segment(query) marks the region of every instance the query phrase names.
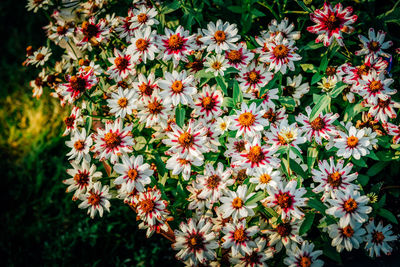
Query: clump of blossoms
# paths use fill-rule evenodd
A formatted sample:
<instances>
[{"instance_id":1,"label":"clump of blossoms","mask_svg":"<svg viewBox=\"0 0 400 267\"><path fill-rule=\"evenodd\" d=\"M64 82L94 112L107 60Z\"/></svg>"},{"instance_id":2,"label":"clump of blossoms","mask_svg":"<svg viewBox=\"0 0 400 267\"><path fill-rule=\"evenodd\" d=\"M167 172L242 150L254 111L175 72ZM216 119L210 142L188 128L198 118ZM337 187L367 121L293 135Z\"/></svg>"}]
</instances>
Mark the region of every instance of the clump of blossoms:
<instances>
[{"instance_id":1,"label":"clump of blossoms","mask_svg":"<svg viewBox=\"0 0 400 267\"><path fill-rule=\"evenodd\" d=\"M287 18L273 19L270 23L260 22L265 30L254 38L240 35L243 26L219 19L205 22L204 27L195 30L168 16L179 9L167 5L144 1L118 1L118 15L111 13L117 1L96 1L63 3L59 1L29 1L27 7L35 12L39 10L52 11L50 23L45 27L49 40L47 47L27 48L25 65L41 68L38 77L30 83L35 98L47 91L72 113L64 119L70 165L64 181L67 193L73 192L72 199L93 218L111 210L113 205L126 204L138 217L140 229L144 229L148 237L156 233L170 240L178 258L188 266L230 265L237 266L274 266L280 263L290 266L322 266L325 261L340 261L340 251L362 249L371 257L392 253L392 244L399 239L391 223L397 224L397 218L384 203L398 193L384 190L398 188L388 181L378 181L382 170L399 160L400 125L397 116L399 106L395 73L392 69L395 59L390 53L393 43L382 30L371 28L366 35L357 26L357 12L339 3L335 5L325 2L321 8L289 13L309 13L309 18L303 17L306 27L300 28Z\"/></svg>"}]
</instances>

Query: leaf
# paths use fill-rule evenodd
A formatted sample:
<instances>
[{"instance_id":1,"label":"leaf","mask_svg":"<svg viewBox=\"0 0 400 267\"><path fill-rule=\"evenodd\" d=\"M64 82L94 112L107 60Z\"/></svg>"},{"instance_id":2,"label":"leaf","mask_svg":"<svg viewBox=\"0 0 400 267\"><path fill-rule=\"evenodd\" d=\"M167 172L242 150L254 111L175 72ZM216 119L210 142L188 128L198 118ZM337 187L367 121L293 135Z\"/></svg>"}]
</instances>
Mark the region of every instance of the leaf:
<instances>
[{"instance_id":1,"label":"leaf","mask_svg":"<svg viewBox=\"0 0 400 267\"><path fill-rule=\"evenodd\" d=\"M344 82L341 82L337 83L335 88L330 92L330 96L333 98L335 98L349 85L342 83Z\"/></svg>"},{"instance_id":2,"label":"leaf","mask_svg":"<svg viewBox=\"0 0 400 267\"><path fill-rule=\"evenodd\" d=\"M367 175L372 177L376 175L382 171L390 162L380 161L371 166L367 172Z\"/></svg>"},{"instance_id":3,"label":"leaf","mask_svg":"<svg viewBox=\"0 0 400 267\"><path fill-rule=\"evenodd\" d=\"M180 4L179 1L176 0L171 3L164 5L162 6L164 6L161 11L162 14L167 14L172 12L180 8Z\"/></svg>"},{"instance_id":4,"label":"leaf","mask_svg":"<svg viewBox=\"0 0 400 267\"><path fill-rule=\"evenodd\" d=\"M162 160L159 154L155 154L155 159L156 163L155 161L157 168L157 170L160 176L164 176L164 175L166 171L165 164Z\"/></svg>"},{"instance_id":5,"label":"leaf","mask_svg":"<svg viewBox=\"0 0 400 267\"><path fill-rule=\"evenodd\" d=\"M311 172L311 168L312 169L318 155L318 151L316 147L309 147L307 151L307 165L310 172Z\"/></svg>"},{"instance_id":6,"label":"leaf","mask_svg":"<svg viewBox=\"0 0 400 267\"><path fill-rule=\"evenodd\" d=\"M322 111L330 105L331 99L328 95L323 95L318 101L313 108L310 115L310 121L312 121L319 116Z\"/></svg>"},{"instance_id":7,"label":"leaf","mask_svg":"<svg viewBox=\"0 0 400 267\"><path fill-rule=\"evenodd\" d=\"M242 91L240 90L238 82L235 80L233 84L233 100L236 106L237 103L241 103L243 100L243 98Z\"/></svg>"},{"instance_id":8,"label":"leaf","mask_svg":"<svg viewBox=\"0 0 400 267\"><path fill-rule=\"evenodd\" d=\"M326 54L322 59L321 62L319 69L318 68L319 72L320 72L324 73L328 65L328 59Z\"/></svg>"},{"instance_id":9,"label":"leaf","mask_svg":"<svg viewBox=\"0 0 400 267\"><path fill-rule=\"evenodd\" d=\"M241 14L243 12L243 8L240 6L228 6L227 9L234 13Z\"/></svg>"},{"instance_id":10,"label":"leaf","mask_svg":"<svg viewBox=\"0 0 400 267\"><path fill-rule=\"evenodd\" d=\"M216 79L218 85L226 96L228 95L227 88L227 86L224 80L219 76L218 76L214 79Z\"/></svg>"},{"instance_id":11,"label":"leaf","mask_svg":"<svg viewBox=\"0 0 400 267\"><path fill-rule=\"evenodd\" d=\"M282 105L283 106L290 110L294 110L295 108L295 104L296 106L295 100L291 97L280 97L279 100Z\"/></svg>"},{"instance_id":12,"label":"leaf","mask_svg":"<svg viewBox=\"0 0 400 267\"><path fill-rule=\"evenodd\" d=\"M223 101L222 106L227 107L234 107L235 105L232 98L230 97L224 97Z\"/></svg>"},{"instance_id":13,"label":"leaf","mask_svg":"<svg viewBox=\"0 0 400 267\"><path fill-rule=\"evenodd\" d=\"M184 125L184 121L186 112L185 108L181 107L177 107L175 110L176 122L179 127L182 127Z\"/></svg>"},{"instance_id":14,"label":"leaf","mask_svg":"<svg viewBox=\"0 0 400 267\"><path fill-rule=\"evenodd\" d=\"M308 206L315 209L315 210L319 211L324 214L325 214L325 211L327 208L320 200L316 199L309 199L309 201L307 203Z\"/></svg>"},{"instance_id":15,"label":"leaf","mask_svg":"<svg viewBox=\"0 0 400 267\"><path fill-rule=\"evenodd\" d=\"M311 80L311 85L313 85L317 83L317 82L321 80L322 76L319 72L318 72L314 74Z\"/></svg>"},{"instance_id":16,"label":"leaf","mask_svg":"<svg viewBox=\"0 0 400 267\"><path fill-rule=\"evenodd\" d=\"M357 179L359 183L363 186L367 185L369 181L370 177L367 175L359 174Z\"/></svg>"},{"instance_id":17,"label":"leaf","mask_svg":"<svg viewBox=\"0 0 400 267\"><path fill-rule=\"evenodd\" d=\"M341 264L342 261L341 260L340 254L338 253L336 249L331 246L330 243L325 242L324 244L323 253L325 255L331 259Z\"/></svg>"},{"instance_id":18,"label":"leaf","mask_svg":"<svg viewBox=\"0 0 400 267\"><path fill-rule=\"evenodd\" d=\"M250 198L249 199L246 203L246 205L248 204L252 204L262 200L262 199L266 198L266 196L264 192L262 191L258 191L257 193Z\"/></svg>"},{"instance_id":19,"label":"leaf","mask_svg":"<svg viewBox=\"0 0 400 267\"><path fill-rule=\"evenodd\" d=\"M388 210L382 208L378 210L378 215L379 215L391 222L395 224L399 224L398 223L397 219L393 213Z\"/></svg>"},{"instance_id":20,"label":"leaf","mask_svg":"<svg viewBox=\"0 0 400 267\"><path fill-rule=\"evenodd\" d=\"M310 212L308 213L306 213L305 218L303 222L300 227L299 231L299 235L301 236L306 233L311 229L314 220L315 214L316 213Z\"/></svg>"},{"instance_id":21,"label":"leaf","mask_svg":"<svg viewBox=\"0 0 400 267\"><path fill-rule=\"evenodd\" d=\"M298 175L302 177L304 179L305 179L307 178L307 174L305 172L297 162L291 159L289 162L290 162L290 169Z\"/></svg>"},{"instance_id":22,"label":"leaf","mask_svg":"<svg viewBox=\"0 0 400 267\"><path fill-rule=\"evenodd\" d=\"M368 166L363 158L361 158L357 160L353 158L351 161L357 166L362 167L368 167Z\"/></svg>"}]
</instances>

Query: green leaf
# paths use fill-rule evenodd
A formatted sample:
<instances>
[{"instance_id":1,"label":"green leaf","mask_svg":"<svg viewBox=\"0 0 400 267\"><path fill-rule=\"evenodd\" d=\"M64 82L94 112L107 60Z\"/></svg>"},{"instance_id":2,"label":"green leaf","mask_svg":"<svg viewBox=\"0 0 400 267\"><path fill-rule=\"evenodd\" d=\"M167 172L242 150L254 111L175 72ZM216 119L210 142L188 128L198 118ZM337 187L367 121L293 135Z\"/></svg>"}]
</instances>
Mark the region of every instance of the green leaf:
<instances>
[{"instance_id":1,"label":"green leaf","mask_svg":"<svg viewBox=\"0 0 400 267\"><path fill-rule=\"evenodd\" d=\"M342 261L341 260L340 254L338 253L336 249L331 246L330 243L324 242L323 254L330 258L331 259L341 264Z\"/></svg>"},{"instance_id":2,"label":"green leaf","mask_svg":"<svg viewBox=\"0 0 400 267\"><path fill-rule=\"evenodd\" d=\"M349 85L342 83L344 82L341 82L337 83L335 88L330 92L330 96L333 98L335 98Z\"/></svg>"},{"instance_id":3,"label":"green leaf","mask_svg":"<svg viewBox=\"0 0 400 267\"><path fill-rule=\"evenodd\" d=\"M157 168L157 170L160 176L164 176L164 175L166 171L165 164L162 160L159 154L155 154L155 159L156 163L155 161Z\"/></svg>"},{"instance_id":4,"label":"green leaf","mask_svg":"<svg viewBox=\"0 0 400 267\"><path fill-rule=\"evenodd\" d=\"M297 162L291 159L290 160L290 169L298 175L302 177L304 179L308 178L307 177L307 174L305 172Z\"/></svg>"},{"instance_id":5,"label":"green leaf","mask_svg":"<svg viewBox=\"0 0 400 267\"><path fill-rule=\"evenodd\" d=\"M361 158L357 160L353 158L351 161L357 166L362 167L368 167L368 166L363 158Z\"/></svg>"},{"instance_id":6,"label":"green leaf","mask_svg":"<svg viewBox=\"0 0 400 267\"><path fill-rule=\"evenodd\" d=\"M317 82L321 80L322 76L319 72L318 72L314 74L311 80L311 85L313 85L317 83Z\"/></svg>"},{"instance_id":7,"label":"green leaf","mask_svg":"<svg viewBox=\"0 0 400 267\"><path fill-rule=\"evenodd\" d=\"M252 204L262 200L267 197L263 191L258 191L257 193L250 198L248 199L250 200L246 201L246 205L248 204Z\"/></svg>"},{"instance_id":8,"label":"green leaf","mask_svg":"<svg viewBox=\"0 0 400 267\"><path fill-rule=\"evenodd\" d=\"M180 8L180 4L179 1L176 0L171 3L163 5L163 7L161 11L162 14L167 14L172 12Z\"/></svg>"},{"instance_id":9,"label":"green leaf","mask_svg":"<svg viewBox=\"0 0 400 267\"><path fill-rule=\"evenodd\" d=\"M314 220L315 214L316 213L310 212L308 213L306 213L305 218L303 222L300 227L299 231L299 235L301 236L306 233L311 229Z\"/></svg>"},{"instance_id":10,"label":"green leaf","mask_svg":"<svg viewBox=\"0 0 400 267\"><path fill-rule=\"evenodd\" d=\"M316 147L309 147L307 151L307 163L309 171L310 173L313 166L316 160L318 155L318 151Z\"/></svg>"},{"instance_id":11,"label":"green leaf","mask_svg":"<svg viewBox=\"0 0 400 267\"><path fill-rule=\"evenodd\" d=\"M223 79L219 76L218 76L214 79L216 79L218 85L226 96L228 95L227 89L227 85Z\"/></svg>"},{"instance_id":12,"label":"green leaf","mask_svg":"<svg viewBox=\"0 0 400 267\"><path fill-rule=\"evenodd\" d=\"M181 107L177 107L175 110L176 122L179 127L182 127L184 125L184 121L186 112L185 108Z\"/></svg>"},{"instance_id":13,"label":"green leaf","mask_svg":"<svg viewBox=\"0 0 400 267\"><path fill-rule=\"evenodd\" d=\"M240 90L238 82L235 80L233 84L233 100L235 104L243 102L243 98L242 91Z\"/></svg>"},{"instance_id":14,"label":"green leaf","mask_svg":"<svg viewBox=\"0 0 400 267\"><path fill-rule=\"evenodd\" d=\"M279 100L282 105L283 106L288 109L290 110L294 110L295 108L295 104L296 106L295 100L291 97L280 97Z\"/></svg>"},{"instance_id":15,"label":"green leaf","mask_svg":"<svg viewBox=\"0 0 400 267\"><path fill-rule=\"evenodd\" d=\"M324 73L328 65L328 59L326 54L322 59L321 62L319 69L318 69L321 74L321 72Z\"/></svg>"},{"instance_id":16,"label":"green leaf","mask_svg":"<svg viewBox=\"0 0 400 267\"><path fill-rule=\"evenodd\" d=\"M369 181L370 177L366 175L360 174L359 174L357 179L359 183L363 186L367 185Z\"/></svg>"},{"instance_id":17,"label":"green leaf","mask_svg":"<svg viewBox=\"0 0 400 267\"><path fill-rule=\"evenodd\" d=\"M222 106L227 107L234 107L235 105L233 99L230 97L224 97L224 99L222 105Z\"/></svg>"},{"instance_id":18,"label":"green leaf","mask_svg":"<svg viewBox=\"0 0 400 267\"><path fill-rule=\"evenodd\" d=\"M367 175L372 177L376 175L382 171L390 162L380 161L371 166L367 172Z\"/></svg>"},{"instance_id":19,"label":"green leaf","mask_svg":"<svg viewBox=\"0 0 400 267\"><path fill-rule=\"evenodd\" d=\"M395 224L399 224L398 223L397 219L393 213L388 210L382 208L378 210L378 215L379 215L391 222Z\"/></svg>"},{"instance_id":20,"label":"green leaf","mask_svg":"<svg viewBox=\"0 0 400 267\"><path fill-rule=\"evenodd\" d=\"M316 210L324 214L325 214L325 210L328 208L320 201L322 200L316 199L309 199L307 203L308 206L315 209Z\"/></svg>"},{"instance_id":21,"label":"green leaf","mask_svg":"<svg viewBox=\"0 0 400 267\"><path fill-rule=\"evenodd\" d=\"M228 6L227 9L234 13L241 14L243 12L243 8L240 6Z\"/></svg>"},{"instance_id":22,"label":"green leaf","mask_svg":"<svg viewBox=\"0 0 400 267\"><path fill-rule=\"evenodd\" d=\"M322 111L330 105L331 99L328 95L323 95L318 101L313 108L310 115L310 121L312 121L318 117Z\"/></svg>"}]
</instances>

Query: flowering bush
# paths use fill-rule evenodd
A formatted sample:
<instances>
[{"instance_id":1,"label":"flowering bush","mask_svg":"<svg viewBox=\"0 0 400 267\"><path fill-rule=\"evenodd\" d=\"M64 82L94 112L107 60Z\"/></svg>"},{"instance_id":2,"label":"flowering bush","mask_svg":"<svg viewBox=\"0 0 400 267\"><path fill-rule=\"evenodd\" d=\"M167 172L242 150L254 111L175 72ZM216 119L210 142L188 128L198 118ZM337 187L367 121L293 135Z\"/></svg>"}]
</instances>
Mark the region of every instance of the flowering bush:
<instances>
[{"instance_id":1,"label":"flowering bush","mask_svg":"<svg viewBox=\"0 0 400 267\"><path fill-rule=\"evenodd\" d=\"M71 107L71 114L64 119L71 166L64 181L73 200L93 218L101 216L114 205L125 203L135 212L147 236L158 233L171 241L177 258L190 266L207 265L264 266L268 263L292 266L322 266L324 258L339 262L342 250L365 249L370 257L392 253L391 244L398 239L389 223L397 224L397 218L386 206L386 199L400 196L398 181L390 178L378 180L382 171L398 175L400 127L396 120L399 104L392 76L398 74L399 66L392 67L399 58L390 54L393 44L383 31L371 28L366 34L357 29L358 14L350 7L325 2L319 6L312 6L306 1L295 4L246 1L226 7L233 13L241 15L240 26L217 18L212 22L204 19L203 13L220 5L220 1L176 1L163 3L102 0L79 1L29 0L28 10L51 12L50 23L45 28L49 41L46 46L35 50L28 46L26 64L42 68L37 78L31 82L34 97L40 98L44 89L59 100L62 106ZM260 31L254 38L249 29L254 21L259 23ZM275 17L268 25L258 19L271 14ZM296 25L282 14L293 14ZM292 5L303 10L293 12Z\"/></svg>"}]
</instances>

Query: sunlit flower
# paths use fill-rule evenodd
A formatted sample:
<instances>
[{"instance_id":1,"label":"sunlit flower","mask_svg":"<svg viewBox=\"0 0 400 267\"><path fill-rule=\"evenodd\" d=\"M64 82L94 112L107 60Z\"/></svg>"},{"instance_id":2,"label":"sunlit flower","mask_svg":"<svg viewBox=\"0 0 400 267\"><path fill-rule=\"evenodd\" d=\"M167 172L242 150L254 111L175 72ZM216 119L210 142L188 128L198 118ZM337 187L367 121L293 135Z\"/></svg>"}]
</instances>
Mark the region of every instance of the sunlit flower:
<instances>
[{"instance_id":1,"label":"sunlit flower","mask_svg":"<svg viewBox=\"0 0 400 267\"><path fill-rule=\"evenodd\" d=\"M101 182L97 182L89 186L86 193L79 196L79 199L84 202L81 202L78 207L82 209L88 208L88 213L93 220L94 216L98 213L101 218L102 217L105 209L108 212L110 212L110 207L111 205L109 199L111 198L111 194L109 192L109 186L106 185L102 186Z\"/></svg>"},{"instance_id":2,"label":"sunlit flower","mask_svg":"<svg viewBox=\"0 0 400 267\"><path fill-rule=\"evenodd\" d=\"M255 240L255 242L257 247L252 250L251 254L248 254L242 255L239 253L236 257L232 257L230 260L234 267L251 267L266 267L268 266L266 262L269 259L273 257L273 250L270 248L266 248L267 242L267 241L264 237L260 237Z\"/></svg>"},{"instance_id":3,"label":"sunlit flower","mask_svg":"<svg viewBox=\"0 0 400 267\"><path fill-rule=\"evenodd\" d=\"M73 149L67 154L69 160L74 160L78 163L83 159L84 159L89 162L91 161L91 157L89 153L89 151L92 145L93 141L90 134L87 136L85 128L82 128L82 131L76 130L71 137L71 141L66 141L66 146L67 146Z\"/></svg>"},{"instance_id":4,"label":"sunlit flower","mask_svg":"<svg viewBox=\"0 0 400 267\"><path fill-rule=\"evenodd\" d=\"M159 21L154 18L158 15L157 11L154 7L150 8L146 7L145 5L141 5L139 9L134 9L133 11L133 15L131 18L130 23L130 28L133 29L140 29L144 30L149 28L153 26L154 25L158 25Z\"/></svg>"},{"instance_id":5,"label":"sunlit flower","mask_svg":"<svg viewBox=\"0 0 400 267\"><path fill-rule=\"evenodd\" d=\"M135 30L134 35L130 42L131 42L127 49L127 53L132 56L132 59L136 61L143 61L145 64L149 60L154 60L155 56L159 51L159 49L155 40L156 32L151 30L151 28L147 28L144 30Z\"/></svg>"},{"instance_id":6,"label":"sunlit flower","mask_svg":"<svg viewBox=\"0 0 400 267\"><path fill-rule=\"evenodd\" d=\"M191 176L191 169L192 165L198 167L203 165L203 160L196 157L183 157L179 154L175 154L167 160L166 164L166 168L170 170L172 170L172 175L178 175L181 173L184 180L189 180Z\"/></svg>"},{"instance_id":7,"label":"sunlit flower","mask_svg":"<svg viewBox=\"0 0 400 267\"><path fill-rule=\"evenodd\" d=\"M116 49L114 49L114 57L112 57L108 58L108 61L113 64L108 68L108 75L109 73L111 79L115 79L117 82L127 78L130 75L134 75L136 72L131 56L126 54L126 51L121 52Z\"/></svg>"},{"instance_id":8,"label":"sunlit flower","mask_svg":"<svg viewBox=\"0 0 400 267\"><path fill-rule=\"evenodd\" d=\"M172 103L175 107L180 103L187 105L194 105L193 99L193 95L197 93L197 89L193 85L194 77L191 75L187 75L186 71L178 72L174 70L173 73L165 72L164 79L158 82L158 86L163 89L160 93L160 97L162 97L164 103L167 104Z\"/></svg>"},{"instance_id":9,"label":"sunlit flower","mask_svg":"<svg viewBox=\"0 0 400 267\"><path fill-rule=\"evenodd\" d=\"M77 126L83 124L83 118L81 115L81 108L74 106L72 109L71 114L68 116L64 118L64 123L66 127L65 132L64 130L63 136L65 136L77 130Z\"/></svg>"},{"instance_id":10,"label":"sunlit flower","mask_svg":"<svg viewBox=\"0 0 400 267\"><path fill-rule=\"evenodd\" d=\"M108 39L109 37L110 29L107 25L107 21L104 19L99 19L97 22L95 17L90 17L88 21L84 21L77 29L80 34L80 41L76 44L83 49L91 50L92 46L96 46L100 43Z\"/></svg>"},{"instance_id":11,"label":"sunlit flower","mask_svg":"<svg viewBox=\"0 0 400 267\"><path fill-rule=\"evenodd\" d=\"M255 189L256 191L258 190L262 190L266 189L267 185L274 186L272 187L277 187L279 182L281 181L281 175L280 171L275 169L271 166L264 166L266 167L261 167L256 169L253 175L252 174L253 178L250 178L250 183L256 184L257 185Z\"/></svg>"},{"instance_id":12,"label":"sunlit flower","mask_svg":"<svg viewBox=\"0 0 400 267\"><path fill-rule=\"evenodd\" d=\"M163 230L168 229L164 224L166 215L168 215L167 206L167 202L161 198L161 191L155 188L148 188L147 191L139 193L139 197L135 199L137 214L145 223L151 226L157 226ZM161 225L158 224L161 223Z\"/></svg>"},{"instance_id":13,"label":"sunlit flower","mask_svg":"<svg viewBox=\"0 0 400 267\"><path fill-rule=\"evenodd\" d=\"M235 115L232 115L232 123L230 126L230 130L237 130L236 138L244 134L246 136L253 137L261 133L264 127L268 125L267 121L263 117L264 111L257 107L255 102L249 106L243 102L240 110L237 110Z\"/></svg>"},{"instance_id":14,"label":"sunlit flower","mask_svg":"<svg viewBox=\"0 0 400 267\"><path fill-rule=\"evenodd\" d=\"M273 19L268 25L268 30L270 34L271 39L272 38L280 34L285 38L291 40L298 40L300 37L300 31L293 31L295 27L293 22L289 24L289 19L285 17L285 18L278 23L276 19Z\"/></svg>"},{"instance_id":15,"label":"sunlit flower","mask_svg":"<svg viewBox=\"0 0 400 267\"><path fill-rule=\"evenodd\" d=\"M51 49L47 47L40 47L37 51L33 52L33 54L27 58L26 65L35 65L36 67L43 66L49 59L52 54Z\"/></svg>"},{"instance_id":16,"label":"sunlit flower","mask_svg":"<svg viewBox=\"0 0 400 267\"><path fill-rule=\"evenodd\" d=\"M60 84L59 86L62 91L62 94L66 99L70 103L74 102L77 99L83 94L89 90L98 83L98 79L91 69L88 73L81 72L71 76L69 75L65 76L68 83Z\"/></svg>"},{"instance_id":17,"label":"sunlit flower","mask_svg":"<svg viewBox=\"0 0 400 267\"><path fill-rule=\"evenodd\" d=\"M358 94L368 101L368 103L376 105L378 103L378 99L384 101L388 99L390 95L394 95L397 91L388 87L393 84L394 80L389 78L385 78L384 72L378 73L373 69L366 75L363 75L359 81L360 85L358 91L357 89Z\"/></svg>"},{"instance_id":18,"label":"sunlit flower","mask_svg":"<svg viewBox=\"0 0 400 267\"><path fill-rule=\"evenodd\" d=\"M212 21L207 25L207 29L203 29L204 36L199 40L207 46L207 51L214 51L219 54L223 51L230 49L234 49L236 47L235 43L241 38L238 34L238 30L235 24L231 24L227 22L223 23L222 20L218 20L215 25Z\"/></svg>"},{"instance_id":19,"label":"sunlit flower","mask_svg":"<svg viewBox=\"0 0 400 267\"><path fill-rule=\"evenodd\" d=\"M143 75L143 73L139 73L137 77L139 79L135 82L133 82L133 87L136 91L138 95L139 100L145 102L150 99L153 94L157 92L158 95L159 91L157 82L155 78L155 74L152 72L147 76Z\"/></svg>"},{"instance_id":20,"label":"sunlit flower","mask_svg":"<svg viewBox=\"0 0 400 267\"><path fill-rule=\"evenodd\" d=\"M248 194L248 190L247 185L241 185L237 188L236 192L228 190L225 192L225 196L220 197L220 202L223 204L219 207L224 213L223 217L226 218L231 216L235 221L249 216L253 216L254 212L253 209L258 205L255 203L246 203L255 193Z\"/></svg>"},{"instance_id":21,"label":"sunlit flower","mask_svg":"<svg viewBox=\"0 0 400 267\"><path fill-rule=\"evenodd\" d=\"M112 93L110 99L107 99L108 106L110 107L110 113L113 113L117 117L125 118L126 115L131 115L134 108L136 108L136 107L134 95L135 91L130 89L127 89L123 90L120 86L117 93Z\"/></svg>"},{"instance_id":22,"label":"sunlit flower","mask_svg":"<svg viewBox=\"0 0 400 267\"><path fill-rule=\"evenodd\" d=\"M213 76L217 76L219 75L223 77L224 75L224 71L229 67L228 62L228 61L224 56L220 54L215 54L217 55L212 55L206 58L206 61L204 62L205 72L211 72L215 75Z\"/></svg>"},{"instance_id":23,"label":"sunlit flower","mask_svg":"<svg viewBox=\"0 0 400 267\"><path fill-rule=\"evenodd\" d=\"M230 248L232 252L232 256L241 255L251 255L253 248L257 248L256 243L250 237L254 236L259 230L257 226L246 227L246 220L242 220L233 224L227 223L225 227L223 227L222 232L225 234L223 238L224 242L222 244L222 248L228 249Z\"/></svg>"},{"instance_id":24,"label":"sunlit flower","mask_svg":"<svg viewBox=\"0 0 400 267\"><path fill-rule=\"evenodd\" d=\"M302 220L298 220L294 218L290 219L292 220L280 221L278 222L277 218L274 217L269 220L272 229L261 230L262 232L268 235L269 239L268 246L272 247L273 246L278 253L284 247L288 249L291 247L294 242L300 244L304 241L299 235L299 230Z\"/></svg>"},{"instance_id":25,"label":"sunlit flower","mask_svg":"<svg viewBox=\"0 0 400 267\"><path fill-rule=\"evenodd\" d=\"M167 126L168 118L172 111L171 106L165 104L161 97L157 94L153 94L152 96L148 98L143 100L138 106L139 111L137 115L141 123L145 123L147 128L153 127L159 125L164 128L168 127Z\"/></svg>"},{"instance_id":26,"label":"sunlit flower","mask_svg":"<svg viewBox=\"0 0 400 267\"><path fill-rule=\"evenodd\" d=\"M245 43L239 43L235 49L232 49L225 51L225 57L228 61L228 64L239 70L246 67L251 61L254 57L254 53L251 52L247 50L246 45Z\"/></svg>"},{"instance_id":27,"label":"sunlit flower","mask_svg":"<svg viewBox=\"0 0 400 267\"><path fill-rule=\"evenodd\" d=\"M334 146L338 148L337 155L339 156L343 156L344 158L348 158L352 156L357 160L366 155L369 154L368 145L369 147L370 142L367 137L365 137L365 129L357 129L349 123L345 126L348 133L340 132L340 136L334 139Z\"/></svg>"},{"instance_id":28,"label":"sunlit flower","mask_svg":"<svg viewBox=\"0 0 400 267\"><path fill-rule=\"evenodd\" d=\"M272 73L267 71L262 65L255 65L257 64L254 60L249 66L245 67L242 68L238 78L237 81L239 82L239 86L244 93L250 93L256 91L260 91L262 87L263 87L273 78L273 74Z\"/></svg>"}]
</instances>

